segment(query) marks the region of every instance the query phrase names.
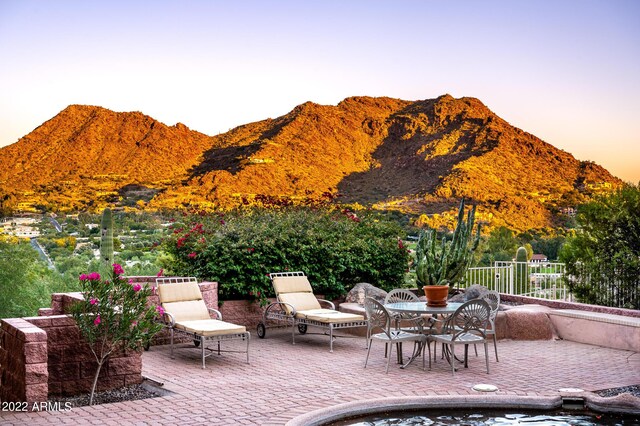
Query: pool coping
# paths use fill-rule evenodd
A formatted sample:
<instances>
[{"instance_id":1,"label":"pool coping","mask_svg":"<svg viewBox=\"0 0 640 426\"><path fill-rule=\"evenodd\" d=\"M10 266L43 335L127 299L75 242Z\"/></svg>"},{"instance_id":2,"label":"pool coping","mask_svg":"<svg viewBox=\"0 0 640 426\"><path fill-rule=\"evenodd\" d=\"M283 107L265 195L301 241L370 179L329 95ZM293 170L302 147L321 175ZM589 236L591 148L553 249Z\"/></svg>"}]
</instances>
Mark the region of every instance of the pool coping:
<instances>
[{"instance_id":1,"label":"pool coping","mask_svg":"<svg viewBox=\"0 0 640 426\"><path fill-rule=\"evenodd\" d=\"M546 410L562 408L564 395L556 396L530 396L494 395L421 396L391 397L349 402L312 411L296 417L287 422L285 426L321 426L331 422L342 420L347 418L380 413L388 411L418 410L428 408L440 409L455 408L492 408ZM629 399L622 395L612 398L606 398L600 397L590 392L580 392L570 396L584 399L585 408L600 412L607 412L640 414L640 399L628 395Z\"/></svg>"}]
</instances>

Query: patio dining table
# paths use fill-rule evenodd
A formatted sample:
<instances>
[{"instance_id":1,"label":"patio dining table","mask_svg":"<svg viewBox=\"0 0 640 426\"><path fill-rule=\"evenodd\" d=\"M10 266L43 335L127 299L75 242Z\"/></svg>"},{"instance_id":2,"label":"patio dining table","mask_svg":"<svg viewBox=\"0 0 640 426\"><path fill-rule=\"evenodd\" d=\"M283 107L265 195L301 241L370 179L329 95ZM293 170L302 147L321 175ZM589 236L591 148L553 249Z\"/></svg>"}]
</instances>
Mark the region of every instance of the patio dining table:
<instances>
[{"instance_id":1,"label":"patio dining table","mask_svg":"<svg viewBox=\"0 0 640 426\"><path fill-rule=\"evenodd\" d=\"M440 307L428 306L426 302L399 302L397 303L390 303L384 305L386 309L393 312L404 313L420 314L442 315L446 316L454 313L462 304L457 302L450 302L445 306Z\"/></svg>"},{"instance_id":2,"label":"patio dining table","mask_svg":"<svg viewBox=\"0 0 640 426\"><path fill-rule=\"evenodd\" d=\"M384 305L386 309L393 313L398 313L422 315L432 315L435 317L440 316L445 317L454 313L463 303L451 302L444 306L428 306L426 302L398 302L396 303L390 303ZM415 350L408 362L400 367L403 369L410 365L417 356L420 355L420 351ZM445 353L447 360L451 362L449 354Z\"/></svg>"}]
</instances>

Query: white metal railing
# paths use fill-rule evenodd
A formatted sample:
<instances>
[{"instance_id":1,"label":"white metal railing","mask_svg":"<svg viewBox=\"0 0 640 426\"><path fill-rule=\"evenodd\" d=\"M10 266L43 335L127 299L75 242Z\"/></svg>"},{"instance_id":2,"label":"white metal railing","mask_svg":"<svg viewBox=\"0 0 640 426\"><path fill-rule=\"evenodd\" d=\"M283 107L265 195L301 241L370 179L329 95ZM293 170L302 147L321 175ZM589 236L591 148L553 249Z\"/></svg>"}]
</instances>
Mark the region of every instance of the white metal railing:
<instances>
[{"instance_id":1,"label":"white metal railing","mask_svg":"<svg viewBox=\"0 0 640 426\"><path fill-rule=\"evenodd\" d=\"M569 292L562 278L565 272L565 264L561 263L545 262L538 263L532 262L502 262L494 262L494 266L469 268L466 275L466 281L463 288L478 284L504 294L519 295L556 300L573 301L572 296Z\"/></svg>"}]
</instances>

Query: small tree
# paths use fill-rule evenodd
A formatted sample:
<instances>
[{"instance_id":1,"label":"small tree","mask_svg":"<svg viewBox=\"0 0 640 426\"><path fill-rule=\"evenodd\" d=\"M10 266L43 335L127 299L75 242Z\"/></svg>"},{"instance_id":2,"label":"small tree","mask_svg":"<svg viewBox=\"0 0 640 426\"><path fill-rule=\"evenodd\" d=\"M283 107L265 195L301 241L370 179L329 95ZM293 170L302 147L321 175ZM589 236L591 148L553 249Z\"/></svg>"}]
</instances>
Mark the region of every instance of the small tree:
<instances>
[{"instance_id":1,"label":"small tree","mask_svg":"<svg viewBox=\"0 0 640 426\"><path fill-rule=\"evenodd\" d=\"M571 290L581 302L609 306L615 306L633 309L640 309L640 186L628 184L614 192L600 197L593 201L579 206L576 218L579 227L575 235L567 240L560 253L560 260L566 263L567 279Z\"/></svg>"},{"instance_id":2,"label":"small tree","mask_svg":"<svg viewBox=\"0 0 640 426\"><path fill-rule=\"evenodd\" d=\"M160 323L155 320L161 308L147 305L147 299L151 292L149 288L137 283L131 283L123 276L124 272L120 264L113 264L110 278L104 281L99 273L81 274L80 281L84 300L76 303L71 308L71 313L97 362L97 367L92 385L89 404L92 405L98 379L102 367L109 357L115 350L140 350L162 327Z\"/></svg>"}]
</instances>

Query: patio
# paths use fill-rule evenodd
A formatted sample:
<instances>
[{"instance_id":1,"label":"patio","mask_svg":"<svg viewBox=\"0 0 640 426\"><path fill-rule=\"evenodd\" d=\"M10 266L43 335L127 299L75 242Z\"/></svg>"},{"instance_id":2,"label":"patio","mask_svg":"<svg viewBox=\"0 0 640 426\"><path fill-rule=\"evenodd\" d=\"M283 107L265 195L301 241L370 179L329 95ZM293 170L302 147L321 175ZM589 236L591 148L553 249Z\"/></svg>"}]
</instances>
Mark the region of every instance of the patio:
<instances>
[{"instance_id":1,"label":"patio","mask_svg":"<svg viewBox=\"0 0 640 426\"><path fill-rule=\"evenodd\" d=\"M640 353L619 350L565 341L518 341L504 340L499 342L500 363L490 358L491 375L486 375L482 352L478 358L471 355L469 369L461 370L453 378L446 363L439 359L431 371L422 371L420 363L415 363L404 371L394 366L384 375L383 345L374 346L366 370L362 368L366 351L364 338L338 338L332 354L328 352L327 337L310 334L296 337L297 345L291 345L289 330L269 329L266 339L258 339L252 329L251 364L246 364L242 354L226 354L210 357L205 371L201 369L199 350L178 349L174 360L169 358L169 346L156 346L143 354L143 375L163 383L164 388L174 393L167 396L143 400L76 408L68 412L60 411L21 413L0 411L0 425L85 424L130 425L161 424L282 425L297 416L318 409L344 403L386 397L445 396L471 396L480 395L471 386L481 383L493 384L500 389L495 394L506 396L557 396L559 388L579 388L592 391L640 383Z\"/></svg>"}]
</instances>

